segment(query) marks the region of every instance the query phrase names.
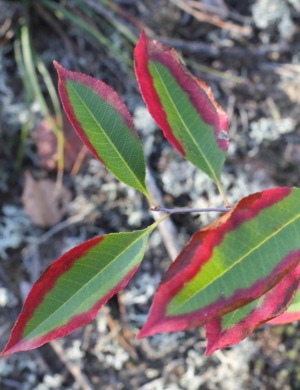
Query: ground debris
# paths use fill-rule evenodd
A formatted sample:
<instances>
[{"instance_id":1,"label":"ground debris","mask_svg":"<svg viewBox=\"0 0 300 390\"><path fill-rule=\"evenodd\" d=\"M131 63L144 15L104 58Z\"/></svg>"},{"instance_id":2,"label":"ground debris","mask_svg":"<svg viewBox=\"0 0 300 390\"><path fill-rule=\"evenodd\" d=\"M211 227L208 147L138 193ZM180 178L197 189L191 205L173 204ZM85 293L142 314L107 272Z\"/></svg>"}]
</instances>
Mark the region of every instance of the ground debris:
<instances>
[{"instance_id":1,"label":"ground debris","mask_svg":"<svg viewBox=\"0 0 300 390\"><path fill-rule=\"evenodd\" d=\"M25 173L25 183L22 198L23 205L25 214L29 216L33 223L41 227L52 227L61 220L66 213L68 205L72 197L71 192L64 186L57 188L55 182L47 179L36 181L27 170Z\"/></svg>"}]
</instances>

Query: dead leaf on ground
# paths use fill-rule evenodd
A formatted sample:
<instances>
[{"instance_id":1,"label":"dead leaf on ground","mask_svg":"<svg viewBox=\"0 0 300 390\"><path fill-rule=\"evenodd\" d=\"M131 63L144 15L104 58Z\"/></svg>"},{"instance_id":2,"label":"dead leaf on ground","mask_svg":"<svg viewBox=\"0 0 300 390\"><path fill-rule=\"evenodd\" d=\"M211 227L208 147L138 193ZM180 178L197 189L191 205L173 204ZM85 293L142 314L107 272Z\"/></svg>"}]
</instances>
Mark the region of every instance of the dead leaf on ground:
<instances>
[{"instance_id":1,"label":"dead leaf on ground","mask_svg":"<svg viewBox=\"0 0 300 390\"><path fill-rule=\"evenodd\" d=\"M35 181L29 172L25 172L25 183L22 198L24 212L32 221L35 225L42 227L51 227L58 223L62 219L66 212L72 197L71 193L67 188L63 186L57 189L55 188L56 184L50 180L46 179Z\"/></svg>"},{"instance_id":2,"label":"dead leaf on ground","mask_svg":"<svg viewBox=\"0 0 300 390\"><path fill-rule=\"evenodd\" d=\"M57 139L51 128L50 122L45 119L41 121L40 125L36 127L33 134L37 148L37 152L39 160L40 167L50 171L57 168ZM78 155L84 146L76 134L72 126L65 115L63 118L64 148L64 171L70 171L76 161ZM90 156L89 152L87 150L83 162L87 162ZM55 121L55 116L51 118Z\"/></svg>"}]
</instances>

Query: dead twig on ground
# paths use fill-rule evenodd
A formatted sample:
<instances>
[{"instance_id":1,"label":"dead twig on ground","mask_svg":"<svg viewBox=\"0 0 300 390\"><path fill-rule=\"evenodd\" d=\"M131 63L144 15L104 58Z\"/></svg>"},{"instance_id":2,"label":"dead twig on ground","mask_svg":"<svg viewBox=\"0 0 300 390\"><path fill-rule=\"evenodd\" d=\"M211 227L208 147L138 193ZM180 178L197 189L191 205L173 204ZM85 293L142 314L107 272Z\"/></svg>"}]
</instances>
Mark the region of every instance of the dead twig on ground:
<instances>
[{"instance_id":1,"label":"dead twig on ground","mask_svg":"<svg viewBox=\"0 0 300 390\"><path fill-rule=\"evenodd\" d=\"M218 7L207 4L202 3L198 1L192 0L187 0L187 3L192 7L199 10L203 11L217 14L222 18L224 18L229 17L242 23L247 23L249 24L253 22L252 18L248 16L244 16L230 9L224 4L224 6L220 8Z\"/></svg>"},{"instance_id":2,"label":"dead twig on ground","mask_svg":"<svg viewBox=\"0 0 300 390\"><path fill-rule=\"evenodd\" d=\"M217 15L200 11L193 8L187 3L181 0L171 0L174 4L184 11L190 14L194 17L199 21L209 23L221 28L237 33L244 35L250 35L252 31L252 28L248 26L240 26L236 24L229 22L225 22Z\"/></svg>"},{"instance_id":3,"label":"dead twig on ground","mask_svg":"<svg viewBox=\"0 0 300 390\"><path fill-rule=\"evenodd\" d=\"M95 390L93 386L87 377L82 371L80 365L68 359L60 343L55 340L53 340L49 343L60 360L63 363L70 373L74 378L76 382L82 389L83 390Z\"/></svg>"},{"instance_id":4,"label":"dead twig on ground","mask_svg":"<svg viewBox=\"0 0 300 390\"><path fill-rule=\"evenodd\" d=\"M299 76L300 72L300 66L296 64L291 64L271 63L261 63L257 65L258 69L269 71L273 71L278 74L282 76L293 78Z\"/></svg>"},{"instance_id":5,"label":"dead twig on ground","mask_svg":"<svg viewBox=\"0 0 300 390\"><path fill-rule=\"evenodd\" d=\"M242 130L243 134L247 134L249 129L249 124L248 115L246 110L243 104L237 104L237 106L238 110L239 110L242 127Z\"/></svg>"},{"instance_id":6,"label":"dead twig on ground","mask_svg":"<svg viewBox=\"0 0 300 390\"><path fill-rule=\"evenodd\" d=\"M274 52L281 53L286 53L291 51L296 52L300 49L300 44L294 44L292 50L291 46L286 43L241 47L235 47L231 48L229 47L219 48L212 45L200 42L196 42L179 39L175 39L163 37L151 37L161 42L178 50L183 50L187 51L191 53L204 53L210 56L214 57L229 56L237 58L259 57L267 55Z\"/></svg>"},{"instance_id":7,"label":"dead twig on ground","mask_svg":"<svg viewBox=\"0 0 300 390\"><path fill-rule=\"evenodd\" d=\"M228 9L223 2L222 0L219 8L215 5L208 4L193 0L186 0L186 3L191 7L203 11L216 14L224 18L224 17L228 17L229 14Z\"/></svg>"},{"instance_id":8,"label":"dead twig on ground","mask_svg":"<svg viewBox=\"0 0 300 390\"><path fill-rule=\"evenodd\" d=\"M206 53L206 54L214 57L218 57L220 55L220 51L221 50L216 47L206 43L200 42L196 42L188 41L180 39L175 39L166 37L162 37L152 36L152 38L157 40L165 44L174 48L174 49L181 50L183 49L188 51L191 53Z\"/></svg>"},{"instance_id":9,"label":"dead twig on ground","mask_svg":"<svg viewBox=\"0 0 300 390\"><path fill-rule=\"evenodd\" d=\"M221 49L220 55L221 54L232 56L239 58L243 57L245 58L253 56L264 56L274 52L278 53L297 52L300 48L300 44L294 44L292 47L286 43L263 45L255 46L251 46L235 48L227 48Z\"/></svg>"},{"instance_id":10,"label":"dead twig on ground","mask_svg":"<svg viewBox=\"0 0 300 390\"><path fill-rule=\"evenodd\" d=\"M46 374L46 375L53 376L53 373L49 366L44 359L40 351L41 350L36 349L31 351L30 351L33 356L35 361L37 364L39 368L39 371Z\"/></svg>"},{"instance_id":11,"label":"dead twig on ground","mask_svg":"<svg viewBox=\"0 0 300 390\"><path fill-rule=\"evenodd\" d=\"M226 112L227 112L228 122L231 123L235 106L236 98L233 94L229 96Z\"/></svg>"},{"instance_id":12,"label":"dead twig on ground","mask_svg":"<svg viewBox=\"0 0 300 390\"><path fill-rule=\"evenodd\" d=\"M121 329L120 322L116 320L113 320L109 313L107 311L105 314L107 325L110 331L110 335L111 337L115 336L117 339L119 343L128 353L133 360L138 361L138 357L137 353L135 349L130 343L131 342L121 334Z\"/></svg>"},{"instance_id":13,"label":"dead twig on ground","mask_svg":"<svg viewBox=\"0 0 300 390\"><path fill-rule=\"evenodd\" d=\"M88 150L86 146L84 145L83 145L80 151L77 156L72 168L71 173L70 171L70 176L73 177L77 174L80 168L85 157L88 153Z\"/></svg>"}]
</instances>

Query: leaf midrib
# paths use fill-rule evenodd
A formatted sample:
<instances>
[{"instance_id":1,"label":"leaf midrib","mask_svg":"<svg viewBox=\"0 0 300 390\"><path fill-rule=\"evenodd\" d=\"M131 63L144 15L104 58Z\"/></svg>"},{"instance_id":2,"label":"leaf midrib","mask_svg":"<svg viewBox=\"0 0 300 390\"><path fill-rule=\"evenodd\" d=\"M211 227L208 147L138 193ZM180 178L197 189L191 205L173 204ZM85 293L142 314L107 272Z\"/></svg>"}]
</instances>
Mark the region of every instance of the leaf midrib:
<instances>
[{"instance_id":1,"label":"leaf midrib","mask_svg":"<svg viewBox=\"0 0 300 390\"><path fill-rule=\"evenodd\" d=\"M144 233L139 236L136 240L131 243L130 247L127 246L123 251L122 251L104 267L92 278L86 283L72 296L60 306L53 312L42 322L28 334L20 341L22 342L29 339L30 341L30 334L36 331L56 313L64 307L70 301L78 294L89 284L96 278L108 267L122 255L131 247L141 238L146 234L151 231L150 227L146 228L148 229L145 229ZM155 224L151 225L151 226L153 230L156 225ZM100 297L97 301L101 299ZM68 319L68 321L66 324L70 321ZM56 329L54 327L52 330ZM40 337L42 336L38 336L36 337ZM61 276L64 274L60 275Z\"/></svg>"},{"instance_id":2,"label":"leaf midrib","mask_svg":"<svg viewBox=\"0 0 300 390\"><path fill-rule=\"evenodd\" d=\"M220 184L219 180L214 171L212 167L201 148L197 143L194 137L189 130L185 122L177 109L177 108L171 97L167 88L156 66L154 61L153 60L153 65L162 84L166 93L168 96L177 114L185 128L187 132L196 146L200 153L203 157L215 180L216 184Z\"/></svg>"},{"instance_id":3,"label":"leaf midrib","mask_svg":"<svg viewBox=\"0 0 300 390\"><path fill-rule=\"evenodd\" d=\"M141 182L134 172L128 164L127 162L119 152L117 148L116 148L114 144L106 133L104 129L96 119L95 117L80 95L73 86L72 83L69 83L75 93L83 104L86 109L90 114L92 118L98 127L106 138L110 145L112 146L116 153L132 175L142 189L143 194L144 193L146 189ZM83 129L82 125L81 124L82 130L84 131L85 135L86 133ZM94 90L92 91L97 94ZM78 117L75 114L76 118ZM105 165L107 169L108 169L106 165ZM106 102L106 103L110 104L107 102Z\"/></svg>"},{"instance_id":4,"label":"leaf midrib","mask_svg":"<svg viewBox=\"0 0 300 390\"><path fill-rule=\"evenodd\" d=\"M250 250L237 261L229 267L227 269L212 280L200 290L199 290L190 296L181 304L180 304L176 307L172 307L172 311L168 311L168 315L175 311L179 308L184 305L191 300L194 296L198 294L199 292L204 290L216 280L220 278L238 264L245 258L260 247L261 246L267 241L273 237L277 234L278 234L287 226L297 220L300 216L299 213L297 216L289 221L285 224L279 229L262 241L256 246Z\"/></svg>"}]
</instances>

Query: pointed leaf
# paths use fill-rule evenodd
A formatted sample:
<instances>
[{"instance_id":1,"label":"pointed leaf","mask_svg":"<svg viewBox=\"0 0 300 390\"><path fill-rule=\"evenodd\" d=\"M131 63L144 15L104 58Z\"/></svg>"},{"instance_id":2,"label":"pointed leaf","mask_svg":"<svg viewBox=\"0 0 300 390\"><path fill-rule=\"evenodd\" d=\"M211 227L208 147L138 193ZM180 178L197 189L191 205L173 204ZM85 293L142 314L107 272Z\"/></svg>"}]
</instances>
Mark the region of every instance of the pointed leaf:
<instances>
[{"instance_id":1,"label":"pointed leaf","mask_svg":"<svg viewBox=\"0 0 300 390\"><path fill-rule=\"evenodd\" d=\"M22 311L11 333L10 339L2 353L3 355L35 348L51 340L65 336L77 328L89 322L94 319L100 307L117 292L123 289L138 267L143 257L148 236L157 224L157 222L145 229L128 233L117 233L100 236L85 242L73 248L51 264L44 272L33 286L26 300Z\"/></svg>"},{"instance_id":2,"label":"pointed leaf","mask_svg":"<svg viewBox=\"0 0 300 390\"><path fill-rule=\"evenodd\" d=\"M214 99L210 87L203 82L195 78L187 69L178 56L175 50L161 43L150 39L142 32L134 53L135 59L135 70L141 92L148 109L154 119L163 131L164 135L175 148L188 160L205 173L218 184L221 171L228 147L228 126L227 115Z\"/></svg>"},{"instance_id":3,"label":"pointed leaf","mask_svg":"<svg viewBox=\"0 0 300 390\"><path fill-rule=\"evenodd\" d=\"M241 341L249 335L256 328L273 318L276 321L287 308L292 300L298 288L300 277L300 266L298 266L284 277L275 287L258 299L244 306L221 317L212 320L205 325L207 341L206 355L212 354L215 350L228 347Z\"/></svg>"},{"instance_id":4,"label":"pointed leaf","mask_svg":"<svg viewBox=\"0 0 300 390\"><path fill-rule=\"evenodd\" d=\"M119 180L141 192L149 198L146 188L145 181L145 162L142 147L137 133L134 127L132 119L124 103L115 91L104 83L89 76L67 70L54 61L59 77L58 87L60 96L65 112L79 137L93 155L104 164L109 171L116 176Z\"/></svg>"},{"instance_id":5,"label":"pointed leaf","mask_svg":"<svg viewBox=\"0 0 300 390\"><path fill-rule=\"evenodd\" d=\"M277 317L267 322L273 325L282 324L286 324L295 321L299 321L300 319L300 288L299 288L296 293L291 303L291 304L285 312Z\"/></svg>"},{"instance_id":6,"label":"pointed leaf","mask_svg":"<svg viewBox=\"0 0 300 390\"><path fill-rule=\"evenodd\" d=\"M300 258L300 189L284 188L271 189L251 195L243 199L231 210L213 224L192 236L190 241L167 271L156 293L148 320L140 332L139 337L144 337L160 332L184 330L205 324L212 319L225 314L255 300L275 286L285 275L298 265Z\"/></svg>"}]
</instances>

